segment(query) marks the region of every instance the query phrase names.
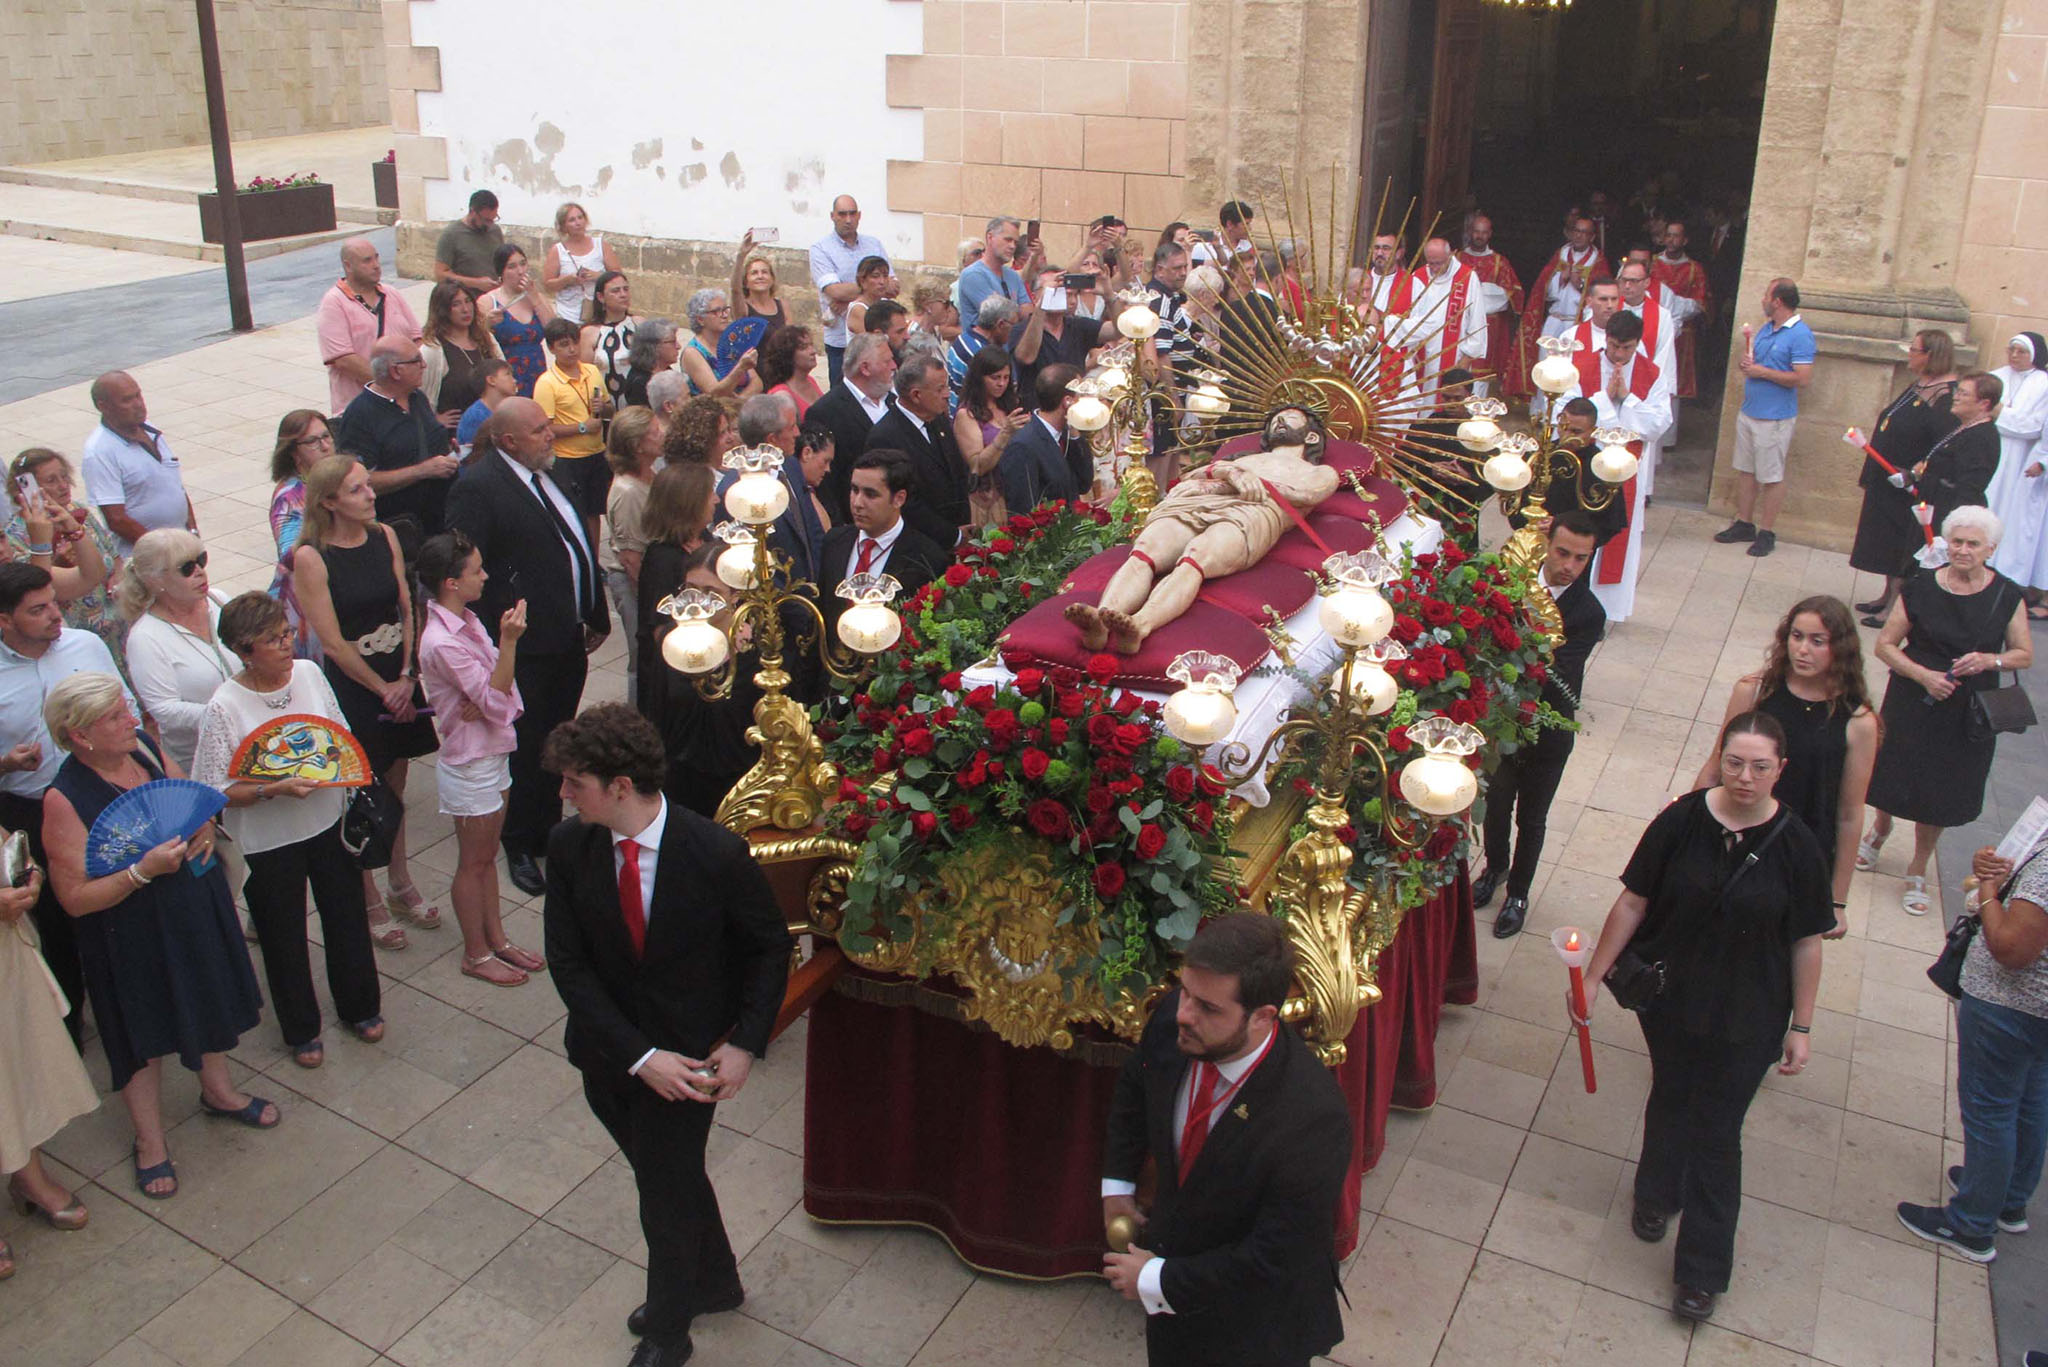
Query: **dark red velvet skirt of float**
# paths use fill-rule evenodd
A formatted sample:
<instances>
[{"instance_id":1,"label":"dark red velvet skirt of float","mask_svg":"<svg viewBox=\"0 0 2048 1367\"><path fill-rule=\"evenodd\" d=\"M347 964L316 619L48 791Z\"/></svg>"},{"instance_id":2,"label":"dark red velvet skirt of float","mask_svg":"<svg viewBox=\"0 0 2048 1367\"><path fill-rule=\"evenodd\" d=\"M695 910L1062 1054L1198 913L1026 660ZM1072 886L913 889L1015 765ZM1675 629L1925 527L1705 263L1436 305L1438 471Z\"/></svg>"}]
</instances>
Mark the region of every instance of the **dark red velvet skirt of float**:
<instances>
[{"instance_id":1,"label":"dark red velvet skirt of float","mask_svg":"<svg viewBox=\"0 0 2048 1367\"><path fill-rule=\"evenodd\" d=\"M804 1203L808 1215L827 1222L916 1224L940 1232L967 1263L984 1270L1034 1279L1099 1274L1104 1247L1099 1187L1103 1139L1118 1071L1039 1049L1014 1049L991 1033L907 1004L886 1004L835 991L814 1006L808 1036ZM1472 1001L1477 983L1476 948L1469 884L1462 869L1455 883L1411 912L1380 963L1381 1002L1359 1019L1337 1077L1355 1110L1352 1152L1338 1224L1338 1257L1358 1243L1358 1183L1381 1155L1389 1106L1426 1107L1436 1099L1434 1037L1442 1005Z\"/></svg>"}]
</instances>

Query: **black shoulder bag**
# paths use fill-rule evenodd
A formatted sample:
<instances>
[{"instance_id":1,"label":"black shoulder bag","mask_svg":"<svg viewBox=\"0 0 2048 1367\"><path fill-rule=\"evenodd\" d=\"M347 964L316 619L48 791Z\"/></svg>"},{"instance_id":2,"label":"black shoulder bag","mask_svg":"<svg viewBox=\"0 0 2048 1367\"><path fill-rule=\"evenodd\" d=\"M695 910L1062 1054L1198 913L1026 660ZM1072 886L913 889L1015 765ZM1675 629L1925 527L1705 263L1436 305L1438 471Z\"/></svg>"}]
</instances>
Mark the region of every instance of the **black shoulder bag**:
<instances>
[{"instance_id":1,"label":"black shoulder bag","mask_svg":"<svg viewBox=\"0 0 2048 1367\"><path fill-rule=\"evenodd\" d=\"M1996 685L1996 674L1993 688L1973 691L1970 698L1971 719L1975 726L1994 734L2020 734L2036 724L2037 717L2028 694L2018 681L2017 671L2013 671L2013 683L2006 685ZM2001 620L1999 611L2007 597L2001 592L1993 611L1993 620Z\"/></svg>"},{"instance_id":2,"label":"black shoulder bag","mask_svg":"<svg viewBox=\"0 0 2048 1367\"><path fill-rule=\"evenodd\" d=\"M1640 1012L1664 994L1668 983L1668 964L1678 946L1674 945L1665 958L1650 961L1637 951L1632 941L1618 956L1603 980L1614 1000L1625 1009ZM1771 828L1725 882L1711 911L1697 919L1683 942L1683 948L1690 950L1717 918L1737 881L1760 861L1787 824L1787 812L1781 804L1779 815Z\"/></svg>"}]
</instances>

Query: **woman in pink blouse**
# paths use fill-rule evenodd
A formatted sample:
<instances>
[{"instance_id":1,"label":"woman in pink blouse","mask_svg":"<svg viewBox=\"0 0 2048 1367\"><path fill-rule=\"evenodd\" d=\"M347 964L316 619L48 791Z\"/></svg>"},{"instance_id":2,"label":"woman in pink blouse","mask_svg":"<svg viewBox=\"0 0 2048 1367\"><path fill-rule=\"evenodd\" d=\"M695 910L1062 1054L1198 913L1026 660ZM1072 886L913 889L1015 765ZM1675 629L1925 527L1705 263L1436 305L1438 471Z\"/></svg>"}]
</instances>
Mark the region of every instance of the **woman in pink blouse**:
<instances>
[{"instance_id":1,"label":"woman in pink blouse","mask_svg":"<svg viewBox=\"0 0 2048 1367\"><path fill-rule=\"evenodd\" d=\"M486 579L479 552L460 531L435 535L422 545L416 564L429 603L419 645L420 674L442 743L437 760L440 812L455 818L459 854L450 894L464 941L462 973L497 985L516 986L547 966L540 956L510 943L502 924L495 859L509 781L509 755L516 747L513 724L524 708L513 677L517 642L527 626L524 599L502 614L497 648L469 606L481 597Z\"/></svg>"}]
</instances>

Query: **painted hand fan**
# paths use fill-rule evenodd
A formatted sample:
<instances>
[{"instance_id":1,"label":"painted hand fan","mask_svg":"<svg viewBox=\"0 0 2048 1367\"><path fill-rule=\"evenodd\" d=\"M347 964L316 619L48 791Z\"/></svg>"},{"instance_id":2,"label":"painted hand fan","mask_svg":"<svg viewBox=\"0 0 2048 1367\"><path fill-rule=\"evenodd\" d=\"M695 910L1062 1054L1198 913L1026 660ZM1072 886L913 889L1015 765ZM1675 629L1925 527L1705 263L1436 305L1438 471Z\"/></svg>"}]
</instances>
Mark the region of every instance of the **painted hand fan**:
<instances>
[{"instance_id":1,"label":"painted hand fan","mask_svg":"<svg viewBox=\"0 0 2048 1367\"><path fill-rule=\"evenodd\" d=\"M315 714L287 714L265 722L246 737L230 760L228 780L264 782L310 777L324 786L358 787L369 784L374 776L362 744L340 723Z\"/></svg>"},{"instance_id":2,"label":"painted hand fan","mask_svg":"<svg viewBox=\"0 0 2048 1367\"><path fill-rule=\"evenodd\" d=\"M767 333L770 320L756 315L737 319L728 325L721 334L716 348L713 369L718 378L723 379L746 351L759 345Z\"/></svg>"},{"instance_id":3,"label":"painted hand fan","mask_svg":"<svg viewBox=\"0 0 2048 1367\"><path fill-rule=\"evenodd\" d=\"M85 865L88 876L97 877L117 873L138 862L150 850L170 839L190 837L226 805L226 796L215 788L191 780L163 778L140 784L110 801L95 820L86 838Z\"/></svg>"}]
</instances>

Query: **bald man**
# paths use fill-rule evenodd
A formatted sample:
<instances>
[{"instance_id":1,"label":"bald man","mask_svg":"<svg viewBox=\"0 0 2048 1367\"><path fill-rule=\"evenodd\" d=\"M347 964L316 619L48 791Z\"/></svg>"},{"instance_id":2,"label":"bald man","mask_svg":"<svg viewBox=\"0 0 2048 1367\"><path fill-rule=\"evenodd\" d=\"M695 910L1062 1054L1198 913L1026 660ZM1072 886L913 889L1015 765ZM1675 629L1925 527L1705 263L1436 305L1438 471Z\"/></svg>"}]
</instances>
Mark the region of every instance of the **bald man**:
<instances>
[{"instance_id":1,"label":"bald man","mask_svg":"<svg viewBox=\"0 0 2048 1367\"><path fill-rule=\"evenodd\" d=\"M133 543L150 529L186 527L196 531L196 518L183 485L179 462L161 430L147 423L147 406L138 383L127 372L111 371L95 379L89 393L101 420L83 444L82 465L88 501L97 506L117 540L117 553L124 558L132 552Z\"/></svg>"},{"instance_id":2,"label":"bald man","mask_svg":"<svg viewBox=\"0 0 2048 1367\"><path fill-rule=\"evenodd\" d=\"M340 415L334 430L337 451L362 460L377 496L377 517L386 523L408 518L422 537L442 531L444 501L459 463L452 453L452 435L419 386L423 369L420 343L404 337L386 336L373 343L370 360L371 380Z\"/></svg>"},{"instance_id":3,"label":"bald man","mask_svg":"<svg viewBox=\"0 0 2048 1367\"><path fill-rule=\"evenodd\" d=\"M840 384L849 335L846 318L848 306L861 292L855 276L859 262L870 256L891 259L879 238L860 232L861 210L852 195L841 195L832 202L832 231L812 244L809 253L810 276L818 292L828 361L829 387Z\"/></svg>"},{"instance_id":4,"label":"bald man","mask_svg":"<svg viewBox=\"0 0 2048 1367\"><path fill-rule=\"evenodd\" d=\"M1485 360L1488 336L1477 271L1456 258L1448 240L1434 236L1423 243L1423 265L1416 270L1407 321L1396 330L1396 343L1410 349L1414 368L1407 388L1425 398L1424 413L1433 407L1438 378L1446 367L1469 367Z\"/></svg>"},{"instance_id":5,"label":"bald man","mask_svg":"<svg viewBox=\"0 0 2048 1367\"><path fill-rule=\"evenodd\" d=\"M371 380L370 360L374 343L387 336L419 341L422 328L405 298L381 283L381 262L377 246L364 237L345 240L340 249L342 277L323 297L316 311L316 333L321 359L328 369L331 413L340 415Z\"/></svg>"}]
</instances>

